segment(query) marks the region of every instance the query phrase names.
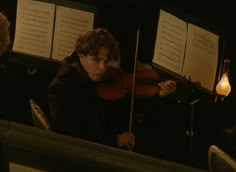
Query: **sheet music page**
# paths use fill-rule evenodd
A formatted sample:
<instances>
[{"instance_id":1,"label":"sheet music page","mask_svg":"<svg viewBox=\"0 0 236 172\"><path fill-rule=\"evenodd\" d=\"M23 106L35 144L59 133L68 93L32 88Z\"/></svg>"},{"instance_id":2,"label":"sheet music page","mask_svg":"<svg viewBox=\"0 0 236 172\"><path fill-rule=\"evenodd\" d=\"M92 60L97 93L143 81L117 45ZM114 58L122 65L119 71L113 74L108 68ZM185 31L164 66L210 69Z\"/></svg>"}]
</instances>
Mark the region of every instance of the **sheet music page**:
<instances>
[{"instance_id":1,"label":"sheet music page","mask_svg":"<svg viewBox=\"0 0 236 172\"><path fill-rule=\"evenodd\" d=\"M55 27L54 36L53 47L52 58L54 59L61 60L70 54L75 48L75 43L79 35L93 29L94 19L94 13L89 12L70 8L61 6L57 6L56 9L56 16Z\"/></svg>"},{"instance_id":2,"label":"sheet music page","mask_svg":"<svg viewBox=\"0 0 236 172\"><path fill-rule=\"evenodd\" d=\"M186 35L187 23L180 19L162 10L160 10L160 14L157 31L156 41L155 46L155 50L154 54L153 63L157 64L167 69L180 75L181 75L182 68L185 49L186 39Z\"/></svg>"},{"instance_id":3,"label":"sheet music page","mask_svg":"<svg viewBox=\"0 0 236 172\"><path fill-rule=\"evenodd\" d=\"M20 52L33 55L44 57L50 57L51 52L52 34L53 29L54 17L55 4L52 4L38 1L28 0L18 0L17 8L16 27L15 34L15 38L13 46L13 51Z\"/></svg>"},{"instance_id":4,"label":"sheet music page","mask_svg":"<svg viewBox=\"0 0 236 172\"><path fill-rule=\"evenodd\" d=\"M213 91L214 84L215 82L216 74L218 59L219 37L219 36L204 29L190 23L189 25L188 23L188 37L187 41L185 58L183 71L182 75L184 75L188 78L189 77L191 77L191 81L196 82L200 82L202 87L203 87L210 91Z\"/></svg>"}]
</instances>

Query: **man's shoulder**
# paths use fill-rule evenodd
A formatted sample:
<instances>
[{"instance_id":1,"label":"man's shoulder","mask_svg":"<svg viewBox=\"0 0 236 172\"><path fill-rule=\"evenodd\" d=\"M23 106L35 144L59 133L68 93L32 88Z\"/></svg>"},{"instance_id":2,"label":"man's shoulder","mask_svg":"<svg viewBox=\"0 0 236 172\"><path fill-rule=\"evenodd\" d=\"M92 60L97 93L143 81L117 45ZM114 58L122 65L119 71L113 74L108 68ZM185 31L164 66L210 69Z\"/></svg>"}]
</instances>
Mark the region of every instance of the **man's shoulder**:
<instances>
[{"instance_id":1,"label":"man's shoulder","mask_svg":"<svg viewBox=\"0 0 236 172\"><path fill-rule=\"evenodd\" d=\"M75 51L70 54L70 55L66 57L62 60L61 65L57 74L57 77L64 77L68 75L69 76L70 76L74 73L76 73L80 71L80 66L78 62L78 57L76 51Z\"/></svg>"},{"instance_id":2,"label":"man's shoulder","mask_svg":"<svg viewBox=\"0 0 236 172\"><path fill-rule=\"evenodd\" d=\"M78 58L75 51L73 53L66 57L61 62L59 69L56 75L53 79L49 86L49 88L57 86L61 86L73 84L82 82L83 80L86 81L86 75L83 71L80 65L80 63L78 63L78 60L76 61L75 59L79 59Z\"/></svg>"},{"instance_id":3,"label":"man's shoulder","mask_svg":"<svg viewBox=\"0 0 236 172\"><path fill-rule=\"evenodd\" d=\"M61 86L65 84L65 83L69 83L67 82L72 79L75 74L73 73L75 73L75 69L70 65L65 63L62 63L58 72L54 78L53 79L51 83L49 84L49 88L50 88L61 85Z\"/></svg>"},{"instance_id":4,"label":"man's shoulder","mask_svg":"<svg viewBox=\"0 0 236 172\"><path fill-rule=\"evenodd\" d=\"M70 65L74 66L78 64L79 63L79 59L77 55L77 53L78 52L74 51L72 53L63 59L63 62Z\"/></svg>"}]
</instances>

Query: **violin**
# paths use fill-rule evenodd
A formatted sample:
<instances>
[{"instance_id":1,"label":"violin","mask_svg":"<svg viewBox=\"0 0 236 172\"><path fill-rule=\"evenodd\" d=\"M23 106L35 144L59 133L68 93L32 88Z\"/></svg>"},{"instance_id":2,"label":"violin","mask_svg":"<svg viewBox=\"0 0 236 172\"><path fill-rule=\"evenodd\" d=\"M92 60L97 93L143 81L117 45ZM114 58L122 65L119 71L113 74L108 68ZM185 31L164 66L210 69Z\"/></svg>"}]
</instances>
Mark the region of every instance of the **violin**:
<instances>
[{"instance_id":1,"label":"violin","mask_svg":"<svg viewBox=\"0 0 236 172\"><path fill-rule=\"evenodd\" d=\"M105 100L115 100L122 99L125 95L130 94L132 93L132 89L133 83L132 84L133 73L129 73L113 67L109 67L105 74L104 75L102 82L98 83L96 88L97 88L98 95ZM157 83L159 82L159 76L154 70L146 69L144 70L136 71L135 75L135 88L134 92L136 94L134 95L146 97L145 96L151 97L149 96L155 96L159 91L159 87Z\"/></svg>"}]
</instances>

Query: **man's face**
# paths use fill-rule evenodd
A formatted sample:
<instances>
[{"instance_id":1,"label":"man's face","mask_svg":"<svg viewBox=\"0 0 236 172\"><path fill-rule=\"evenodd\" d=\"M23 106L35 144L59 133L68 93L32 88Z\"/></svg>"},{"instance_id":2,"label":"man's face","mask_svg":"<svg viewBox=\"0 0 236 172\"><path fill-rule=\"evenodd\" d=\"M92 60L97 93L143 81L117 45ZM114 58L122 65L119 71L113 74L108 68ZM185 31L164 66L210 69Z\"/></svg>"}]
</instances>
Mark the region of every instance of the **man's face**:
<instances>
[{"instance_id":1,"label":"man's face","mask_svg":"<svg viewBox=\"0 0 236 172\"><path fill-rule=\"evenodd\" d=\"M109 50L105 48L100 48L98 51L97 55L89 55L79 54L79 56L81 64L87 72L90 79L94 81L98 81L101 80L108 67L108 60Z\"/></svg>"}]
</instances>

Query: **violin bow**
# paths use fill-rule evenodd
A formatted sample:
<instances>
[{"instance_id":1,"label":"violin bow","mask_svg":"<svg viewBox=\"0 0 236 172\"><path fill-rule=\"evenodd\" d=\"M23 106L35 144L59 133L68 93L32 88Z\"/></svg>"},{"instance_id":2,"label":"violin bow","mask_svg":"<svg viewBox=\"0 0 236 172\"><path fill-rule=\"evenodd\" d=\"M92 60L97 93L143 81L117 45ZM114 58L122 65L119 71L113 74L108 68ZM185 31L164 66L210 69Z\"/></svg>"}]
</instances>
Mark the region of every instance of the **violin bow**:
<instances>
[{"instance_id":1,"label":"violin bow","mask_svg":"<svg viewBox=\"0 0 236 172\"><path fill-rule=\"evenodd\" d=\"M132 132L132 124L133 120L134 104L135 88L135 80L136 76L137 60L138 52L139 38L140 30L140 26L138 26L137 30L136 41L135 56L134 62L134 66L132 85L131 100L130 114L129 129L129 134L133 133ZM131 149L129 146L129 151L131 151Z\"/></svg>"}]
</instances>

